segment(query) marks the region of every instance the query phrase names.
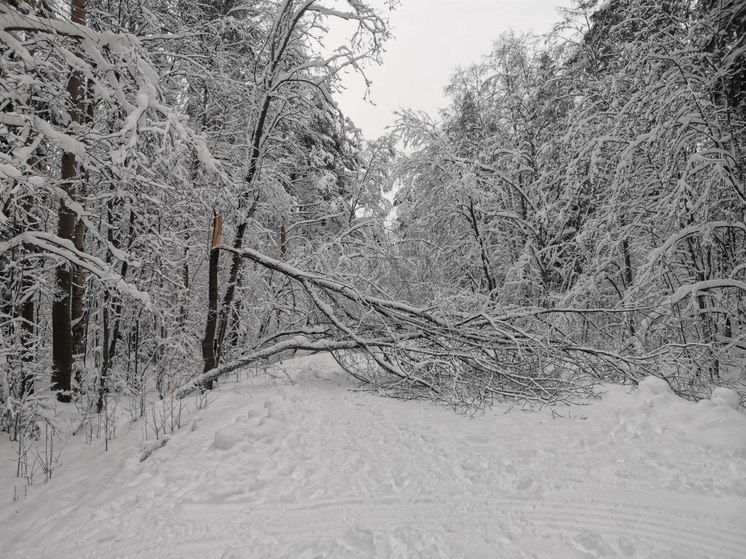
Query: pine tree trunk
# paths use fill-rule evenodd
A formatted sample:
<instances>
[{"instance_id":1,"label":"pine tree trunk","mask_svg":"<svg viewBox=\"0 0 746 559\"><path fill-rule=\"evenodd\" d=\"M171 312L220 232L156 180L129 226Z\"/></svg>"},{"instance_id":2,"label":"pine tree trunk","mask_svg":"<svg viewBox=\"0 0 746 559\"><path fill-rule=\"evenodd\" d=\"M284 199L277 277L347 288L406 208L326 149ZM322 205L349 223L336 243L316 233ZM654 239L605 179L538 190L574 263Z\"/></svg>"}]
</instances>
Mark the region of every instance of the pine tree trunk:
<instances>
[{"instance_id":1,"label":"pine tree trunk","mask_svg":"<svg viewBox=\"0 0 746 559\"><path fill-rule=\"evenodd\" d=\"M53 336L53 367L52 390L68 393L58 395L58 400L64 402L70 402L70 395L73 365L73 346L71 312L72 284L73 273L71 267L67 262L57 267L56 278L57 293L52 308ZM73 241L74 237L76 216L62 200L59 211L57 235L62 239ZM76 160L73 154L65 153L62 158L62 179L74 179L76 175ZM69 193L74 189L70 182L62 184L65 191Z\"/></svg>"},{"instance_id":2,"label":"pine tree trunk","mask_svg":"<svg viewBox=\"0 0 746 559\"><path fill-rule=\"evenodd\" d=\"M74 339L72 329L73 285L74 273L69 263L58 266L56 273L56 284L58 292L52 307L53 337L53 362L52 389L59 392L57 400L69 403L73 368ZM85 110L85 88L82 82L82 77L78 72L72 71L69 77L67 87L70 102L69 115L73 123L83 123ZM62 188L74 202L78 199L76 183L79 178L78 164L74 153L63 153L61 167ZM76 215L62 199L58 215L58 237L76 243ZM86 25L86 0L71 0L71 20L75 23Z\"/></svg>"},{"instance_id":3,"label":"pine tree trunk","mask_svg":"<svg viewBox=\"0 0 746 559\"><path fill-rule=\"evenodd\" d=\"M71 315L74 356L84 357L86 344L85 335L85 294L86 272L81 266L74 266L72 290ZM78 104L77 110L81 123L89 123L93 121L93 83L89 80L85 91L81 92L83 97ZM74 245L77 250L83 252L85 248L86 226L83 220L78 220L75 227ZM85 172L78 183L77 200L84 208L87 195L88 176ZM78 14L80 19L79 23L85 24L85 0L81 0L83 7L83 12Z\"/></svg>"}]
</instances>

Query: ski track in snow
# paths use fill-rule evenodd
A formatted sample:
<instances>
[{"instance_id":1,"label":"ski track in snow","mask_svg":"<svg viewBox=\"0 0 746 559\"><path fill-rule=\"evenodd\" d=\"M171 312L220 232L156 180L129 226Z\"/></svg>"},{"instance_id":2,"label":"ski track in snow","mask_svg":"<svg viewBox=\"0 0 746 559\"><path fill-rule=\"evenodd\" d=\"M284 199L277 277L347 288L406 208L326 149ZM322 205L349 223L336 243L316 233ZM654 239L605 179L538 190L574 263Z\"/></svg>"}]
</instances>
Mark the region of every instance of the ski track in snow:
<instances>
[{"instance_id":1,"label":"ski track in snow","mask_svg":"<svg viewBox=\"0 0 746 559\"><path fill-rule=\"evenodd\" d=\"M427 403L403 402L352 391L345 379L317 371L334 367L329 360L316 357L299 360L296 385L247 382L218 396L208 409L196 413L192 429L185 427L141 465L133 454L105 463L99 452L97 471L88 481L79 473L64 472L27 501L0 506L0 539L3 557L91 557L298 558L353 557L448 558L539 557L742 558L746 553L746 454L698 446L642 420L628 421L602 402L569 410L575 417L553 419L547 410L534 413L490 411L471 419Z\"/></svg>"}]
</instances>

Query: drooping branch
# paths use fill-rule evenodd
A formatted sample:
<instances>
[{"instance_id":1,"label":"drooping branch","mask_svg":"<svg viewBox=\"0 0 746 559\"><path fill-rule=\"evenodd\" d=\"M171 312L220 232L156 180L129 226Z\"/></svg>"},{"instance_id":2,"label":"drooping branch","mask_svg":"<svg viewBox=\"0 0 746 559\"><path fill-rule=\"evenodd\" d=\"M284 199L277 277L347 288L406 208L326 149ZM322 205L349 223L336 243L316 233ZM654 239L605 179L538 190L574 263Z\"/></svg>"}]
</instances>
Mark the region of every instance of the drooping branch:
<instances>
[{"instance_id":1,"label":"drooping branch","mask_svg":"<svg viewBox=\"0 0 746 559\"><path fill-rule=\"evenodd\" d=\"M599 370L615 370L627 378L635 378L630 369L639 363L621 357L616 361L610 351L599 352L579 344L555 325L548 324L548 309L537 309L532 313L522 309L502 314L481 312L477 315L445 311L436 307L424 309L392 298L370 295L338 276L304 270L250 248L236 249L222 245L222 249L284 276L300 285L307 296L305 312L313 330L299 334L292 332L275 334L275 339L286 337L267 347L259 346L237 361L204 373L176 392L180 398L230 372L254 362L272 359L292 351L323 351L332 353L354 377L383 388L410 391L414 394L451 402L459 402L468 394L469 400L482 402L493 398L515 398L547 402L565 398L584 390L586 386L575 377L573 370L602 374ZM558 308L558 316L580 311ZM361 362L367 363L365 372L360 369ZM348 359L354 354L359 356L357 360Z\"/></svg>"},{"instance_id":2,"label":"drooping branch","mask_svg":"<svg viewBox=\"0 0 746 559\"><path fill-rule=\"evenodd\" d=\"M109 286L138 301L146 307L150 306L150 297L125 281L122 277L115 272L101 259L78 250L71 241L60 238L53 234L39 231L26 231L0 244L0 254L22 245L26 245L37 249L41 255L47 255L60 257L72 264L81 267L101 281L103 285Z\"/></svg>"}]
</instances>

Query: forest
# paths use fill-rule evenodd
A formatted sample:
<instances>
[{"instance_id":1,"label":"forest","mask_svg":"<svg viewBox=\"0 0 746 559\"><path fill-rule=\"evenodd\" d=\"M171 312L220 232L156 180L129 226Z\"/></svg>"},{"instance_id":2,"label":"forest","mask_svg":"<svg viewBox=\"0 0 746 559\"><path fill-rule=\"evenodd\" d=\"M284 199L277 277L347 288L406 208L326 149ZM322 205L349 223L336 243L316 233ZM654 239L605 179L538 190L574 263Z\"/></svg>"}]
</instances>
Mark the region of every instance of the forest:
<instances>
[{"instance_id":1,"label":"forest","mask_svg":"<svg viewBox=\"0 0 746 559\"><path fill-rule=\"evenodd\" d=\"M505 401L549 404L582 398L600 381L635 383L649 375L658 376L685 399L708 397L713 386L743 365L746 329L746 6L739 0L577 0L549 35L502 34L481 60L455 70L447 90L449 104L438 117L404 109L388 135L367 139L336 103L344 72L360 72L381 61L391 33L387 18L398 2L311 0L1 0L0 16L0 427L13 438L34 436L45 409L75 405L82 418L100 414L121 399L144 417L151 401L206 394L238 368L260 367L296 353L327 352L355 379L382 393L406 399L427 398L463 410ZM355 28L346 42L330 44L330 29L341 22Z\"/></svg>"}]
</instances>

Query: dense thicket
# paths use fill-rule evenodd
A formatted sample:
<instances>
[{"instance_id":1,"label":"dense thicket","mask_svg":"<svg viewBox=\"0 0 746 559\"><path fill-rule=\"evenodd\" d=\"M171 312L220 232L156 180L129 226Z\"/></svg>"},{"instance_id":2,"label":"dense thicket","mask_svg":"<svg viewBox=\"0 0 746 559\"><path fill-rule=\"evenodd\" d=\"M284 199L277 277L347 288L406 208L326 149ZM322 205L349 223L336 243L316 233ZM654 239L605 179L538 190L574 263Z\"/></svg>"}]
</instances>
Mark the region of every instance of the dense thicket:
<instances>
[{"instance_id":1,"label":"dense thicket","mask_svg":"<svg viewBox=\"0 0 746 559\"><path fill-rule=\"evenodd\" d=\"M349 66L360 71L377 57L387 33L383 18L362 1L335 8L335 2L285 0L209 2L73 0L69 2L4 2L0 4L0 371L4 417L15 417L18 406L51 386L58 396L101 411L111 393L131 393L142 407L148 390L164 396L204 368L211 368L288 322L276 302L287 297L284 285L265 271L241 266L241 259L210 251L213 217L220 214L223 227L215 242L239 248L244 242L281 257L312 254L329 237L355 223L361 213L376 214L381 194L370 177L364 178L364 160L380 148L368 144L338 110L333 99L340 70ZM343 20L353 35L346 44L321 46L329 24Z\"/></svg>"},{"instance_id":2,"label":"dense thicket","mask_svg":"<svg viewBox=\"0 0 746 559\"><path fill-rule=\"evenodd\" d=\"M232 0L221 2L94 0L3 2L0 8L0 390L6 426L19 422L25 405L43 400L50 386L59 398L99 412L123 393L144 413L147 392L181 394L211 387L215 379L241 365L303 349L332 351L349 372L369 383L458 403L479 403L500 396L556 401L603 374L634 379L649 372L665 376L677 390L692 395L704 390L746 349L746 199L744 145L746 138L746 16L739 0L624 0L579 2L555 37L502 36L481 63L457 70L447 91L452 101L439 121L404 112L393 136L366 141L333 102L341 71L377 60L388 33L383 17L361 0ZM345 45L322 45L329 24L346 20L353 34ZM397 187L395 218L381 194ZM397 141L408 144L407 156L395 156Z\"/></svg>"},{"instance_id":3,"label":"dense thicket","mask_svg":"<svg viewBox=\"0 0 746 559\"><path fill-rule=\"evenodd\" d=\"M602 3L582 2L569 14L558 38L503 35L483 62L456 72L449 89L453 102L438 125L408 113L401 122L401 132L415 149L398 170L406 185L398 195L399 234L401 238L434 240L418 273L427 278L431 296L446 294L497 308L546 308L552 326L582 343L616 353L667 377L677 389L690 394L703 390L746 350L744 324L746 296L746 226L744 82L746 8L739 2L620 0ZM571 25L580 25L580 35L568 33ZM566 313L566 308L593 312Z\"/></svg>"}]
</instances>

